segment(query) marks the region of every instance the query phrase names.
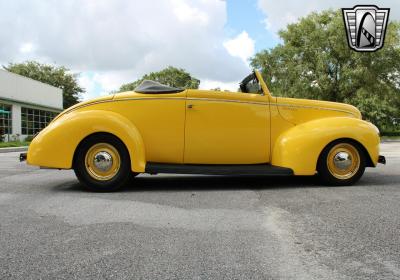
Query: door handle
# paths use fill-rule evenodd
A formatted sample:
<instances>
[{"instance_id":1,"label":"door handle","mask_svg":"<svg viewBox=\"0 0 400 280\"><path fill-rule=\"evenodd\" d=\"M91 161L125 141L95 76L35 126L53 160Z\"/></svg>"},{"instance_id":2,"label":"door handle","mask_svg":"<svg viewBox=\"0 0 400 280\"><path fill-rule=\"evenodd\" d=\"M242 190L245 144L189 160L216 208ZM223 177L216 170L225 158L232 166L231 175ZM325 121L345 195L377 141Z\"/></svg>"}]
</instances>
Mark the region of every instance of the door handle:
<instances>
[{"instance_id":1,"label":"door handle","mask_svg":"<svg viewBox=\"0 0 400 280\"><path fill-rule=\"evenodd\" d=\"M187 107L189 109L191 109L195 106L192 104L188 104Z\"/></svg>"}]
</instances>

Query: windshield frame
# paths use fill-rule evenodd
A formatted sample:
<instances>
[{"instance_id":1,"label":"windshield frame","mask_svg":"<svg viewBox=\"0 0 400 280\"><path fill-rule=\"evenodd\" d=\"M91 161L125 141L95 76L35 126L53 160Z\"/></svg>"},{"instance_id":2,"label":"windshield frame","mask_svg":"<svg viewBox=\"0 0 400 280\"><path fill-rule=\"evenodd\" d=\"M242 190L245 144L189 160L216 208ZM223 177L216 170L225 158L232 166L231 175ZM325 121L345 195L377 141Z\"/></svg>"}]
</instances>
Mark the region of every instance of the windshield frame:
<instances>
[{"instance_id":1,"label":"windshield frame","mask_svg":"<svg viewBox=\"0 0 400 280\"><path fill-rule=\"evenodd\" d=\"M263 91L261 83L258 78L254 70L252 73L247 76L240 82L239 86L242 93L258 94L263 95L264 95L264 91ZM254 80L256 80L259 86L259 88L258 92L249 92L247 89L247 85Z\"/></svg>"}]
</instances>

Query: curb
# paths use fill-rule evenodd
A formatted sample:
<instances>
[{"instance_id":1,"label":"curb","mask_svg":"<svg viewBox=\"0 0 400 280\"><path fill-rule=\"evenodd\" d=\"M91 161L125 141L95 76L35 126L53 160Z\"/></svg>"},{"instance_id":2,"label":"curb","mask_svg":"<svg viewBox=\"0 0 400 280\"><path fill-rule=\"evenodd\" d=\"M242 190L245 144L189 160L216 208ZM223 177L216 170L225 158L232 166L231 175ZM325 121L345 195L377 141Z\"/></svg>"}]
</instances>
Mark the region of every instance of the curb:
<instances>
[{"instance_id":1,"label":"curb","mask_svg":"<svg viewBox=\"0 0 400 280\"><path fill-rule=\"evenodd\" d=\"M14 147L0 148L0 153L18 152L23 152L28 150L28 146L25 146L21 147Z\"/></svg>"}]
</instances>

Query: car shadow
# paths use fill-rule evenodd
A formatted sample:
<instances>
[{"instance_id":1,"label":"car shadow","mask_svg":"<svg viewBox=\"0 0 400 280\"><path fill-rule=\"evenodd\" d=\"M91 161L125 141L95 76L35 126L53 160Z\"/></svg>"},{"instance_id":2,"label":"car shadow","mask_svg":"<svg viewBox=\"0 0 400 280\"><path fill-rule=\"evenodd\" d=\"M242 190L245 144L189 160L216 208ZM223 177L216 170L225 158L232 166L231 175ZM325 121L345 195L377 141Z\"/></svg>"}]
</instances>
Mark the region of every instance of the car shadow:
<instances>
[{"instance_id":1,"label":"car shadow","mask_svg":"<svg viewBox=\"0 0 400 280\"><path fill-rule=\"evenodd\" d=\"M205 175L182 175L161 174L157 175L140 175L132 180L117 192L183 192L198 191L245 190L257 190L292 189L305 188L309 189L326 188L330 188L322 184L317 176L227 176ZM372 188L378 186L391 186L399 184L400 180L400 175L395 174L387 175L366 173L354 186L337 186L334 188L348 188L355 187ZM89 192L77 181L71 181L53 186L53 191L72 192Z\"/></svg>"},{"instance_id":2,"label":"car shadow","mask_svg":"<svg viewBox=\"0 0 400 280\"><path fill-rule=\"evenodd\" d=\"M117 192L179 192L202 191L241 190L273 189L308 188L326 188L326 186L320 184L318 176L235 176L189 175L173 175L162 174L154 176L141 175L133 179ZM87 192L79 181L65 183L60 185L54 186L53 191L76 192Z\"/></svg>"},{"instance_id":3,"label":"car shadow","mask_svg":"<svg viewBox=\"0 0 400 280\"><path fill-rule=\"evenodd\" d=\"M126 185L122 190L127 192L132 191L136 192L139 191L198 191L223 190L244 189L259 189L288 188L311 187L318 187L318 178L315 176L303 176L299 177L289 176L214 176L198 175L162 176L145 176L135 178L131 183Z\"/></svg>"}]
</instances>

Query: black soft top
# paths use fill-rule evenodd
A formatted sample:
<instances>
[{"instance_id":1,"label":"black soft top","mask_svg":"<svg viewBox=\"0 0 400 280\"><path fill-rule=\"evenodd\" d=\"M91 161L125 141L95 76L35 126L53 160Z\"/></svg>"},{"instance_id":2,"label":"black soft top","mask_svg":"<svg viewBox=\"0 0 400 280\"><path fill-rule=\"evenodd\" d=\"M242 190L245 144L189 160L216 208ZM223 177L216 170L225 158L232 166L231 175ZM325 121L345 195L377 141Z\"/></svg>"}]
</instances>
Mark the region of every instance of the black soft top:
<instances>
[{"instance_id":1,"label":"black soft top","mask_svg":"<svg viewBox=\"0 0 400 280\"><path fill-rule=\"evenodd\" d=\"M134 91L140 93L161 93L159 94L166 93L175 93L184 91L184 89L180 88L171 87L154 81L148 80L144 80L140 85L136 87Z\"/></svg>"}]
</instances>

